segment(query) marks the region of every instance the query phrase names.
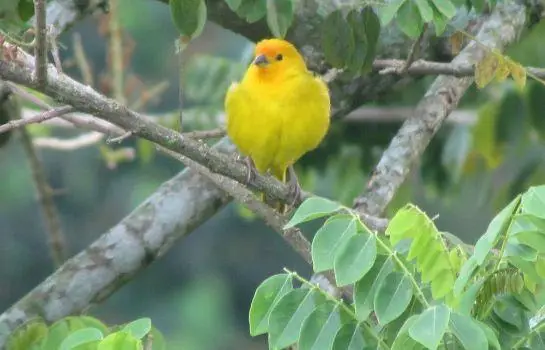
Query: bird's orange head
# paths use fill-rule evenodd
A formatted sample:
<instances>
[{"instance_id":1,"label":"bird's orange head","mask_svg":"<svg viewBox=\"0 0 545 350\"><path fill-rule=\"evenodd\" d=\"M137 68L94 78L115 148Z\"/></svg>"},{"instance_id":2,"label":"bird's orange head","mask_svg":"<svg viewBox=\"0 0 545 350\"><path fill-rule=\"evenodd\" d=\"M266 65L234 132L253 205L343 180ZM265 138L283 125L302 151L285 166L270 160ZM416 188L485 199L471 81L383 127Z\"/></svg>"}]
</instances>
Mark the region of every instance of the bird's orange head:
<instances>
[{"instance_id":1,"label":"bird's orange head","mask_svg":"<svg viewBox=\"0 0 545 350\"><path fill-rule=\"evenodd\" d=\"M286 40L276 39L266 39L258 42L255 48L255 56L252 64L259 75L266 76L273 76L278 77L293 72L293 70L303 71L306 70L306 65L302 57L294 46Z\"/></svg>"}]
</instances>

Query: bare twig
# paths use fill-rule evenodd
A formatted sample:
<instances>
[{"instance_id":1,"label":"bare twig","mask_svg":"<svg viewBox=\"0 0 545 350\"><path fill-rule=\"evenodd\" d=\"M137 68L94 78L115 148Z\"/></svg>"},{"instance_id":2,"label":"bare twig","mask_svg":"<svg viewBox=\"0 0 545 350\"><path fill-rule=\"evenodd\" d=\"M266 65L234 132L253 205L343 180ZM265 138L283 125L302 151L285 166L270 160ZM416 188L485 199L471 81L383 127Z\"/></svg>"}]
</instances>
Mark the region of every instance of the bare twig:
<instances>
[{"instance_id":1,"label":"bare twig","mask_svg":"<svg viewBox=\"0 0 545 350\"><path fill-rule=\"evenodd\" d=\"M44 149L50 149L62 151L71 151L82 148L88 147L94 145L98 143L104 138L104 134L97 132L93 131L88 133L80 135L76 137L68 139L63 139L48 137L42 137L34 138L33 142L36 147Z\"/></svg>"},{"instance_id":2,"label":"bare twig","mask_svg":"<svg viewBox=\"0 0 545 350\"><path fill-rule=\"evenodd\" d=\"M126 139L134 135L132 131L129 131L117 137L108 139L107 142L108 143L120 143Z\"/></svg>"},{"instance_id":3,"label":"bare twig","mask_svg":"<svg viewBox=\"0 0 545 350\"><path fill-rule=\"evenodd\" d=\"M53 198L53 192L47 182L43 167L32 142L32 139L25 127L20 128L21 136L21 140L28 160L37 194L38 200L46 227L47 236L50 248L50 252L55 268L59 267L64 261L66 256L66 245L64 236L62 231L59 216Z\"/></svg>"},{"instance_id":4,"label":"bare twig","mask_svg":"<svg viewBox=\"0 0 545 350\"><path fill-rule=\"evenodd\" d=\"M409 172L421 156L432 138L439 129L451 111L455 109L460 99L473 82L473 77L458 78L454 77L440 76L433 83L415 109L414 117L406 120L384 153L374 171L363 193L354 202L355 208L369 215L380 216L393 197L397 190L405 180ZM515 3L508 3L504 9L495 9L488 21L484 23L477 36L477 40L482 44L477 45L475 40L468 44L452 62L453 65L463 65L470 66L482 59L488 49L495 49L502 50L509 44L516 40L525 23L524 5ZM509 16L508 21L504 16Z\"/></svg>"},{"instance_id":5,"label":"bare twig","mask_svg":"<svg viewBox=\"0 0 545 350\"><path fill-rule=\"evenodd\" d=\"M36 34L35 51L35 67L36 81L39 86L44 86L47 82L47 40L46 17L45 0L34 0L35 16L35 30Z\"/></svg>"},{"instance_id":6,"label":"bare twig","mask_svg":"<svg viewBox=\"0 0 545 350\"><path fill-rule=\"evenodd\" d=\"M84 83L89 86L94 86L94 81L91 67L87 59L83 45L81 39L81 35L78 33L74 33L73 38L73 44L74 56L78 67L82 76Z\"/></svg>"},{"instance_id":7,"label":"bare twig","mask_svg":"<svg viewBox=\"0 0 545 350\"><path fill-rule=\"evenodd\" d=\"M197 139L202 139L217 138L225 136L226 132L224 128L215 128L217 129L205 130L200 130L188 132L183 133L182 135L186 137Z\"/></svg>"},{"instance_id":8,"label":"bare twig","mask_svg":"<svg viewBox=\"0 0 545 350\"><path fill-rule=\"evenodd\" d=\"M169 87L169 81L163 81L153 86L149 89L143 91L138 99L133 103L130 106L131 109L138 111L145 107L149 102L160 97Z\"/></svg>"},{"instance_id":9,"label":"bare twig","mask_svg":"<svg viewBox=\"0 0 545 350\"><path fill-rule=\"evenodd\" d=\"M424 37L424 35L429 25L426 23L423 28L418 38L412 44L407 58L404 63L396 68L392 67L386 68L378 73L383 74L396 73L402 75L406 74L409 68L413 63L420 49L420 46Z\"/></svg>"},{"instance_id":10,"label":"bare twig","mask_svg":"<svg viewBox=\"0 0 545 350\"><path fill-rule=\"evenodd\" d=\"M446 63L442 62L437 62L422 60L418 60L413 62L406 72L408 74L416 76L431 75L445 75L457 77L472 77L475 73L474 63L454 61ZM392 68L401 67L405 61L396 59L376 59L373 64L373 69L382 74L398 74L397 69L387 69ZM545 79L545 69L533 67L526 67L528 72L542 79Z\"/></svg>"},{"instance_id":11,"label":"bare twig","mask_svg":"<svg viewBox=\"0 0 545 350\"><path fill-rule=\"evenodd\" d=\"M36 123L40 123L49 119L59 117L70 112L74 110L72 106L62 106L38 114L33 117L25 119L19 119L10 121L6 124L0 125L0 134L26 125Z\"/></svg>"},{"instance_id":12,"label":"bare twig","mask_svg":"<svg viewBox=\"0 0 545 350\"><path fill-rule=\"evenodd\" d=\"M49 37L49 41L51 49L50 48L51 52L56 69L60 72L63 72L62 63L60 57L59 50L59 46L57 41L57 37L53 36L55 35L50 34Z\"/></svg>"}]
</instances>

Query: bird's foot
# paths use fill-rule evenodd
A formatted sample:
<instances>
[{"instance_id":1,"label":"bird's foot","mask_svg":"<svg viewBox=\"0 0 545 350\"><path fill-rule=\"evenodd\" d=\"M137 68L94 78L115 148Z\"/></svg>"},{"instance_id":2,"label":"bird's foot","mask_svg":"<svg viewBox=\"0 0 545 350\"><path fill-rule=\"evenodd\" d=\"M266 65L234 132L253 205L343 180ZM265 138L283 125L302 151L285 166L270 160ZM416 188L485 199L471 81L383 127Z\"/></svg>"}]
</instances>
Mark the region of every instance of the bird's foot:
<instances>
[{"instance_id":1,"label":"bird's foot","mask_svg":"<svg viewBox=\"0 0 545 350\"><path fill-rule=\"evenodd\" d=\"M291 207L293 207L301 201L302 197L302 189L299 183L297 176L293 167L293 165L291 165L288 169L288 177L289 175L288 185L290 189L290 193L289 195L291 199L290 206Z\"/></svg>"},{"instance_id":2,"label":"bird's foot","mask_svg":"<svg viewBox=\"0 0 545 350\"><path fill-rule=\"evenodd\" d=\"M246 177L246 185L249 185L253 179L254 179L257 172L257 170L253 161L250 157L245 157L244 160L244 162L248 168L248 171Z\"/></svg>"}]
</instances>

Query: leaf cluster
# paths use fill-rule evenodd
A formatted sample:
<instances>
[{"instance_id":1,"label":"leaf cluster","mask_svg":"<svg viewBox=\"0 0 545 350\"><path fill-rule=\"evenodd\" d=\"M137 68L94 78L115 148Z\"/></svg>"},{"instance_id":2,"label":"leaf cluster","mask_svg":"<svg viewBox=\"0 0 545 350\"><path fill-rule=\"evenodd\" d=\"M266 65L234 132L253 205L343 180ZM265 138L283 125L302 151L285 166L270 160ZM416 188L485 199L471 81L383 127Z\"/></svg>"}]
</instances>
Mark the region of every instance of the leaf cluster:
<instances>
[{"instance_id":1,"label":"leaf cluster","mask_svg":"<svg viewBox=\"0 0 545 350\"><path fill-rule=\"evenodd\" d=\"M10 336L6 346L6 350L130 350L142 350L147 343L152 342L149 349L158 350L165 349L165 343L162 334L152 325L150 318L142 318L121 326L108 327L99 320L89 316L68 316L49 325L39 319L32 320L16 329Z\"/></svg>"},{"instance_id":2,"label":"leaf cluster","mask_svg":"<svg viewBox=\"0 0 545 350\"><path fill-rule=\"evenodd\" d=\"M545 186L530 188L498 213L474 247L470 247L451 234L439 231L432 220L416 206L409 204L399 210L391 220L384 235L369 230L354 211L337 203L321 197L311 197L301 204L288 223L286 228L321 218L327 218L313 237L311 250L314 273L331 271L338 287L353 288L353 300L349 302L329 294L319 286L290 271L270 277L257 288L251 305L249 318L251 335L268 334L270 349L282 349L295 344L301 349L500 349L523 348L540 349L543 322L530 323L545 303L542 289L545 274Z\"/></svg>"}]
</instances>

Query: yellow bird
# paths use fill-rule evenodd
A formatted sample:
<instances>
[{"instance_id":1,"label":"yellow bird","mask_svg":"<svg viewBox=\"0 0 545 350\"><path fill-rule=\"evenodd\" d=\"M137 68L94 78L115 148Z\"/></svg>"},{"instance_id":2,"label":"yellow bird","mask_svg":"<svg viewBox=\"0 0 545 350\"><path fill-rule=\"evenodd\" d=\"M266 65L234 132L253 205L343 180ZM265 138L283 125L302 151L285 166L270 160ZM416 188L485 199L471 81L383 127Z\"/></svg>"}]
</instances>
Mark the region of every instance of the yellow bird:
<instances>
[{"instance_id":1,"label":"yellow bird","mask_svg":"<svg viewBox=\"0 0 545 350\"><path fill-rule=\"evenodd\" d=\"M303 58L291 43L280 39L267 39L259 42L255 49L255 57L240 83L233 83L228 90L225 100L225 107L227 118L227 133L242 154L247 157L249 167L263 174L269 172L282 182L286 182L287 171L289 168L289 182L296 200L300 194L300 188L292 165L307 152L316 148L327 133L330 121L330 98L327 86L320 78L313 75L307 68ZM252 175L251 169L248 179Z\"/></svg>"}]
</instances>

